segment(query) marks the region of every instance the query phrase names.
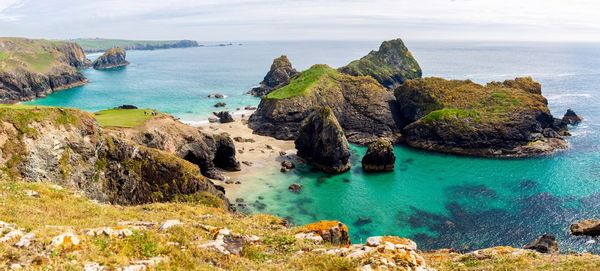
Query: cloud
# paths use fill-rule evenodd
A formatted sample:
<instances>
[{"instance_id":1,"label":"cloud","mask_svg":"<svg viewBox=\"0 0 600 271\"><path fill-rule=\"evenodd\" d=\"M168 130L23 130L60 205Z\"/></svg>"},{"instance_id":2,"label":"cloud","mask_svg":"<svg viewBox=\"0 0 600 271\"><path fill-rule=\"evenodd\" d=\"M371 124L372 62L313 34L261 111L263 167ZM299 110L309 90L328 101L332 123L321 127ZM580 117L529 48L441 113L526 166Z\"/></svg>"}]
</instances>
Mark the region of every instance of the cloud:
<instances>
[{"instance_id":1,"label":"cloud","mask_svg":"<svg viewBox=\"0 0 600 271\"><path fill-rule=\"evenodd\" d=\"M13 35L41 35L45 33L54 36L111 36L137 38L184 38L233 40L256 39L324 39L379 39L383 37L400 35L418 38L463 38L558 39L570 40L600 37L600 16L596 16L600 8L600 2L593 0L445 0L330 0L326 1L310 0L100 0L91 1L71 0L0 0L0 21L13 21L12 30Z\"/></svg>"}]
</instances>

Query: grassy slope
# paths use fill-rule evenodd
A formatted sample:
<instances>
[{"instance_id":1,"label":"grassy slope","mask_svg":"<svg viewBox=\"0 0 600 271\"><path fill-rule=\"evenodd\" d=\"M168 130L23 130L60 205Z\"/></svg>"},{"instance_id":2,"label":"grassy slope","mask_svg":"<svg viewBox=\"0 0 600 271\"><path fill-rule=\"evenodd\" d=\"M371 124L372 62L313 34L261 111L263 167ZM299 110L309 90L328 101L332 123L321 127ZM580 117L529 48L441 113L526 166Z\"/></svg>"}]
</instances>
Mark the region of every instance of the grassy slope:
<instances>
[{"instance_id":1,"label":"grassy slope","mask_svg":"<svg viewBox=\"0 0 600 271\"><path fill-rule=\"evenodd\" d=\"M310 92L311 89L320 84L326 83L331 76L335 76L340 73L332 68L325 65L315 65L293 78L289 84L270 93L265 97L268 99L284 99L305 95Z\"/></svg>"},{"instance_id":2,"label":"grassy slope","mask_svg":"<svg viewBox=\"0 0 600 271\"><path fill-rule=\"evenodd\" d=\"M108 110L103 110L96 113L96 117L101 127L109 127L130 128L142 125L145 121L153 117L151 113L154 110L150 109L106 109ZM145 111L148 114L144 114Z\"/></svg>"},{"instance_id":3,"label":"grassy slope","mask_svg":"<svg viewBox=\"0 0 600 271\"><path fill-rule=\"evenodd\" d=\"M148 40L133 40L111 39L75 39L70 41L78 43L85 51L102 51L107 50L113 47L123 47L132 46L137 44L152 45L160 45L173 44L179 41L175 40L156 41Z\"/></svg>"},{"instance_id":4,"label":"grassy slope","mask_svg":"<svg viewBox=\"0 0 600 271\"><path fill-rule=\"evenodd\" d=\"M54 65L61 64L57 60L57 56L52 53L47 51L46 48L58 44L54 41L40 40L29 40L17 38L0 38L0 42L8 42L13 43L17 46L12 46L12 48L8 50L0 48L0 69L5 70L13 70L19 67L34 71L43 73L49 71Z\"/></svg>"}]
</instances>

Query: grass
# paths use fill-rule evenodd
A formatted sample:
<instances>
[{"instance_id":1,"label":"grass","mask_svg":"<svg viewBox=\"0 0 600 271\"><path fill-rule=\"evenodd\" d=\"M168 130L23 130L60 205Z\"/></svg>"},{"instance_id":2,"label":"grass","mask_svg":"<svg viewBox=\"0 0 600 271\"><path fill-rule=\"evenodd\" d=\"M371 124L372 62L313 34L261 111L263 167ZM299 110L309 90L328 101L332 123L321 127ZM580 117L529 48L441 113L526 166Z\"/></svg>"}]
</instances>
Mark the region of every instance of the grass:
<instances>
[{"instance_id":1,"label":"grass","mask_svg":"<svg viewBox=\"0 0 600 271\"><path fill-rule=\"evenodd\" d=\"M440 120L447 120L453 118L461 118L459 119L469 118L473 119L477 121L480 120L480 113L475 110L467 110L459 109L445 108L439 110L433 111L426 115L421 120L425 122L434 122Z\"/></svg>"},{"instance_id":2,"label":"grass","mask_svg":"<svg viewBox=\"0 0 600 271\"><path fill-rule=\"evenodd\" d=\"M107 110L103 110L96 113L95 112L96 118L101 127L110 127L127 128L131 128L139 126L145 123L149 119L153 117L151 113L154 110L150 109L109 109Z\"/></svg>"},{"instance_id":3,"label":"grass","mask_svg":"<svg viewBox=\"0 0 600 271\"><path fill-rule=\"evenodd\" d=\"M13 70L19 68L23 68L35 72L45 73L49 71L54 67L65 64L57 60L57 56L61 54L58 49L64 43L44 40L33 40L18 38L0 38L0 42L4 42L6 47L1 49L0 54L0 68L7 70Z\"/></svg>"},{"instance_id":4,"label":"grass","mask_svg":"<svg viewBox=\"0 0 600 271\"><path fill-rule=\"evenodd\" d=\"M121 47L126 48L137 45L162 46L170 45L174 44L178 42L178 40L152 41L154 40L134 40L112 39L101 39L98 38L94 39L79 39L69 40L69 41L78 43L85 51L90 52L94 52L105 51L111 48L116 47Z\"/></svg>"},{"instance_id":5,"label":"grass","mask_svg":"<svg viewBox=\"0 0 600 271\"><path fill-rule=\"evenodd\" d=\"M334 76L339 73L334 69L326 65L315 65L293 78L289 84L270 93L265 97L268 99L285 99L300 96L306 95L316 85L323 82L328 80L331 76Z\"/></svg>"}]
</instances>

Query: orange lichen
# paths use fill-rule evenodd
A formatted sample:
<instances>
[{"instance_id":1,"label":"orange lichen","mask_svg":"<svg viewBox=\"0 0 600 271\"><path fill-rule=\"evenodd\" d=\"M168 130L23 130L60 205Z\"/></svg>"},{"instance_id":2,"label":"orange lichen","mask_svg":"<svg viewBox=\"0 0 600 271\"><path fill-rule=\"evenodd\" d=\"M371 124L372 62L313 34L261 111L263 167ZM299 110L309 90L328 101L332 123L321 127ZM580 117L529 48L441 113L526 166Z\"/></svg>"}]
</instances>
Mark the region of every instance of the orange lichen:
<instances>
[{"instance_id":1,"label":"orange lichen","mask_svg":"<svg viewBox=\"0 0 600 271\"><path fill-rule=\"evenodd\" d=\"M342 223L338 221L330 221L325 220L321 221L310 224L304 226L299 230L302 232L319 232L328 230L332 228L339 227L344 231L348 232L348 228Z\"/></svg>"},{"instance_id":2,"label":"orange lichen","mask_svg":"<svg viewBox=\"0 0 600 271\"><path fill-rule=\"evenodd\" d=\"M381 239L382 243L389 242L396 245L396 244L405 245L411 245L412 241L408 239L399 237L397 236L382 236Z\"/></svg>"}]
</instances>

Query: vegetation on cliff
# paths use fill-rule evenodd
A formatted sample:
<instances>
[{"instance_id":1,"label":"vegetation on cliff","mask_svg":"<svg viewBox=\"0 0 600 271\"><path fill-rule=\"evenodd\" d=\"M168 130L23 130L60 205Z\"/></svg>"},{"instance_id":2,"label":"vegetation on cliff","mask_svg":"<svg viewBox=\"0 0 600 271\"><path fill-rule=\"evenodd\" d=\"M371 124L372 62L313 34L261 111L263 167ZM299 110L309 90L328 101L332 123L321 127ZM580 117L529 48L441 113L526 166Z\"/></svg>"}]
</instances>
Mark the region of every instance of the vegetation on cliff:
<instances>
[{"instance_id":1,"label":"vegetation on cliff","mask_svg":"<svg viewBox=\"0 0 600 271\"><path fill-rule=\"evenodd\" d=\"M378 51L373 51L359 60L356 60L341 68L339 70L344 73L356 76L370 76L374 78L383 85L392 89L398 86L408 79L414 79L422 77L422 72L418 63L401 39L386 41L382 43Z\"/></svg>"},{"instance_id":2,"label":"vegetation on cliff","mask_svg":"<svg viewBox=\"0 0 600 271\"><path fill-rule=\"evenodd\" d=\"M146 121L154 117L161 116L163 113L159 113L156 115L153 114L154 110L150 109L107 109L95 113L97 120L101 127L112 127L129 128L136 127L142 125Z\"/></svg>"},{"instance_id":3,"label":"vegetation on cliff","mask_svg":"<svg viewBox=\"0 0 600 271\"><path fill-rule=\"evenodd\" d=\"M67 40L70 42L74 42L80 45L87 53L102 52L114 47L121 47L127 50L149 50L162 49L177 48L198 47L199 45L196 41L188 40L166 40L162 41L142 40L134 40L112 39L92 38L90 39L79 39Z\"/></svg>"},{"instance_id":4,"label":"vegetation on cliff","mask_svg":"<svg viewBox=\"0 0 600 271\"><path fill-rule=\"evenodd\" d=\"M285 99L294 97L307 95L309 93L314 89L318 88L323 89L330 87L336 82L332 82L341 75L336 70L326 65L315 65L307 70L302 72L287 85L270 93L265 97L268 99Z\"/></svg>"}]
</instances>

